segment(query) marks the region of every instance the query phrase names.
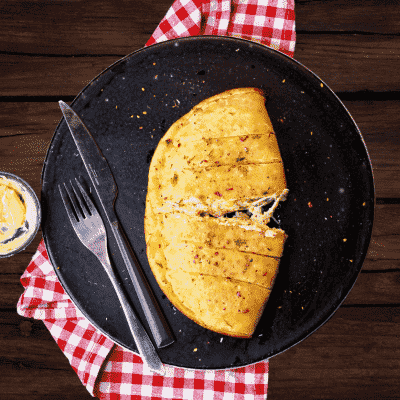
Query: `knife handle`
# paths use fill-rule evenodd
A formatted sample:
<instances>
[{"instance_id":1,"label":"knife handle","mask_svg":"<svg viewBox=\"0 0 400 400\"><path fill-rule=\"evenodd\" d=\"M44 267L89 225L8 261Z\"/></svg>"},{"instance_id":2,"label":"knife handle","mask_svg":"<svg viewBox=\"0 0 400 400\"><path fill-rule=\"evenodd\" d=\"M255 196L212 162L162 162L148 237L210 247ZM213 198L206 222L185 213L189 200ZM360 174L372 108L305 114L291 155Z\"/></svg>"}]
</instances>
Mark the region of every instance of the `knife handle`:
<instances>
[{"instance_id":1,"label":"knife handle","mask_svg":"<svg viewBox=\"0 0 400 400\"><path fill-rule=\"evenodd\" d=\"M115 290L128 323L130 329L135 341L135 343L143 360L153 372L155 372L161 375L165 375L165 370L150 338L127 300L122 288L119 283L111 265L106 247L103 249L97 246L98 247L90 249L97 257L105 269Z\"/></svg>"},{"instance_id":2,"label":"knife handle","mask_svg":"<svg viewBox=\"0 0 400 400\"><path fill-rule=\"evenodd\" d=\"M119 222L115 220L111 224L112 230L123 258L125 264L130 277L146 318L149 324L155 342L158 348L166 347L174 342L174 338L160 307L143 272L139 262L136 257Z\"/></svg>"}]
</instances>

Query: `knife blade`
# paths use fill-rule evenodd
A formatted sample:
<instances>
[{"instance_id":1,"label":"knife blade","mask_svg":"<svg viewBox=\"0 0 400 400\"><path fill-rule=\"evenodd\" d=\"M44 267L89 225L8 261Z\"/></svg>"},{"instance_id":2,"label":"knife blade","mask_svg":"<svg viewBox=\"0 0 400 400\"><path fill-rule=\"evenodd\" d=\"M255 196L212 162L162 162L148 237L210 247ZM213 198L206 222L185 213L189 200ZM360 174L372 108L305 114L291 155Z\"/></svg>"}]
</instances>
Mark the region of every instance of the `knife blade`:
<instances>
[{"instance_id":1,"label":"knife blade","mask_svg":"<svg viewBox=\"0 0 400 400\"><path fill-rule=\"evenodd\" d=\"M116 183L110 167L97 144L87 128L76 112L64 102L59 100L59 104L71 134L77 147L89 176L97 194L117 243L126 267L141 305L143 311L147 320L155 342L158 348L166 347L174 342L173 336L141 267L119 222L114 207L118 192Z\"/></svg>"}]
</instances>

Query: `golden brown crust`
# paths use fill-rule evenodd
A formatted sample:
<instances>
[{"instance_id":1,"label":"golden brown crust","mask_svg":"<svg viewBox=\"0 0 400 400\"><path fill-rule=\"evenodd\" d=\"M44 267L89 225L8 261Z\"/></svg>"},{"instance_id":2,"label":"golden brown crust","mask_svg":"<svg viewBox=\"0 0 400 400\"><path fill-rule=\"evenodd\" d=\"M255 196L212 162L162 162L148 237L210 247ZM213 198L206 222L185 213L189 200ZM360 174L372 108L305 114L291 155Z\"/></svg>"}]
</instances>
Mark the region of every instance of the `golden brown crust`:
<instances>
[{"instance_id":1,"label":"golden brown crust","mask_svg":"<svg viewBox=\"0 0 400 400\"><path fill-rule=\"evenodd\" d=\"M231 90L205 100L173 124L160 142L155 152L150 166L145 218L145 232L149 264L160 287L175 307L201 326L223 334L240 337L251 337L264 308L274 282L287 235L281 229L273 229L252 217L240 212L233 218L222 217L224 213L240 210L263 200L277 199L286 189L285 175L277 141L264 104L265 100L259 90L250 88Z\"/></svg>"}]
</instances>

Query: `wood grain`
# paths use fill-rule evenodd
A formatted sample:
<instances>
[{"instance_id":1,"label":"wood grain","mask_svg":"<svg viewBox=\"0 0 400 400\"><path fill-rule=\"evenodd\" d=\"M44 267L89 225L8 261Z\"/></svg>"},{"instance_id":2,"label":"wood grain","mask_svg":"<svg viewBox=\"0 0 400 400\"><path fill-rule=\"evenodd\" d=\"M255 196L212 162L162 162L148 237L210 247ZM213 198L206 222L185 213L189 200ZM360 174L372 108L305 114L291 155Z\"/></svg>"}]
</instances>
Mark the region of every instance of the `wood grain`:
<instances>
[{"instance_id":1,"label":"wood grain","mask_svg":"<svg viewBox=\"0 0 400 400\"><path fill-rule=\"evenodd\" d=\"M400 2L371 0L295 0L297 40L294 58L316 73L340 97L358 125L365 141L373 168L377 199L372 237L363 267L353 288L342 305L328 322L298 345L271 359L269 377L268 399L400 399L400 346L400 156L400 76L398 67L400 58ZM0 3L0 169L15 173L30 183L39 197L41 188L40 176L44 158L54 131L61 117L57 102L60 98L69 102L98 74L121 58L143 47L171 5L173 0L97 0L89 2L82 0L8 0ZM31 245L22 253L0 261L0 399L87 399L91 398L42 322L21 317L16 312L16 303L23 290L20 277L34 254L41 237L40 230Z\"/></svg>"},{"instance_id":2,"label":"wood grain","mask_svg":"<svg viewBox=\"0 0 400 400\"><path fill-rule=\"evenodd\" d=\"M295 59L304 65L316 74L335 92L383 91L400 91L400 77L396 70L400 58L400 37L396 36L390 37L369 35L337 35L329 34L313 35L305 33L297 35L297 41L295 53ZM67 57L35 55L0 53L0 85L2 89L1 96L75 96L93 79L106 68L125 56L144 46L145 42L139 47L115 48L115 55L76 57ZM331 54L340 54L333 60ZM24 85L20 85L20 80L24 80Z\"/></svg>"},{"instance_id":3,"label":"wood grain","mask_svg":"<svg viewBox=\"0 0 400 400\"><path fill-rule=\"evenodd\" d=\"M328 33L316 35L306 33L297 35L295 58L316 74L335 92L341 91L350 92L366 90L382 92L400 91L400 78L396 72L400 54L400 40L399 36L347 34L335 35ZM337 56L332 60L332 54Z\"/></svg>"},{"instance_id":4,"label":"wood grain","mask_svg":"<svg viewBox=\"0 0 400 400\"><path fill-rule=\"evenodd\" d=\"M347 0L346 2L339 0L297 0L295 3L295 8L297 32L312 32L318 34L321 32L331 32L342 33L347 32L370 33L384 35L397 34L400 29L400 4L396 1L383 2L379 0Z\"/></svg>"},{"instance_id":5,"label":"wood grain","mask_svg":"<svg viewBox=\"0 0 400 400\"><path fill-rule=\"evenodd\" d=\"M115 56L89 57L53 57L5 54L0 54L0 61L1 73L0 78L1 96L51 96L60 98L66 96L71 96L75 97L87 84L106 68L117 61L125 55Z\"/></svg>"},{"instance_id":6,"label":"wood grain","mask_svg":"<svg viewBox=\"0 0 400 400\"><path fill-rule=\"evenodd\" d=\"M14 0L5 2L0 5L0 19L2 23L2 29L0 33L0 49L4 52L14 54L43 54L47 56L60 55L126 55L139 48L143 47L172 4L171 0L137 0L133 1L123 0L112 1L102 0L95 3L83 0L63 1L35 1Z\"/></svg>"},{"instance_id":7,"label":"wood grain","mask_svg":"<svg viewBox=\"0 0 400 400\"><path fill-rule=\"evenodd\" d=\"M371 307L361 308L355 307L345 308L341 307L328 322L298 345L271 359L269 376L268 399L397 399L400 392L400 383L398 379L400 351L398 344L400 333L400 307L391 307L379 308Z\"/></svg>"},{"instance_id":8,"label":"wood grain","mask_svg":"<svg viewBox=\"0 0 400 400\"><path fill-rule=\"evenodd\" d=\"M67 359L61 351L42 321L21 317L13 310L0 310L0 342L3 346L0 350L0 376L0 392L4 399L11 400L25 399L27 398L40 400L50 398L63 400L88 399L92 398L73 371Z\"/></svg>"}]
</instances>

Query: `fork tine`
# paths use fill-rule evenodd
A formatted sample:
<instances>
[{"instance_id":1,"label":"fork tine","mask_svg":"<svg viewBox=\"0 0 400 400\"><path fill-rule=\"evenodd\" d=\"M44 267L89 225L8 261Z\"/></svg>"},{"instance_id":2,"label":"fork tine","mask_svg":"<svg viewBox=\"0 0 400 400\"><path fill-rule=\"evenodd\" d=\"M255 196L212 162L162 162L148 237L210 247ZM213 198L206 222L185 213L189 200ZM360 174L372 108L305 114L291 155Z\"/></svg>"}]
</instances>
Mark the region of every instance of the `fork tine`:
<instances>
[{"instance_id":1,"label":"fork tine","mask_svg":"<svg viewBox=\"0 0 400 400\"><path fill-rule=\"evenodd\" d=\"M77 203L73 195L64 182L64 186L68 194L69 199L78 221L84 218L85 218L85 216L79 208ZM78 202L79 200L79 199L73 186L71 180L70 183L76 198L78 198Z\"/></svg>"},{"instance_id":2,"label":"fork tine","mask_svg":"<svg viewBox=\"0 0 400 400\"><path fill-rule=\"evenodd\" d=\"M82 214L84 219L88 217L87 209L88 207L84 205L73 184L72 185L72 181L70 179L70 183L73 191L77 200L78 200L80 207L81 214ZM76 208L75 206L76 210L78 208L76 204L75 203Z\"/></svg>"},{"instance_id":3,"label":"fork tine","mask_svg":"<svg viewBox=\"0 0 400 400\"><path fill-rule=\"evenodd\" d=\"M98 212L90 198L77 179L76 177L75 180L82 195L82 196L84 199L91 215L97 214Z\"/></svg>"},{"instance_id":4,"label":"fork tine","mask_svg":"<svg viewBox=\"0 0 400 400\"><path fill-rule=\"evenodd\" d=\"M66 210L70 220L73 224L78 222L78 221L73 211L71 206L71 202L69 194L68 193L66 197L63 193L60 185L58 185L59 191ZM64 185L65 187L65 182Z\"/></svg>"}]
</instances>

